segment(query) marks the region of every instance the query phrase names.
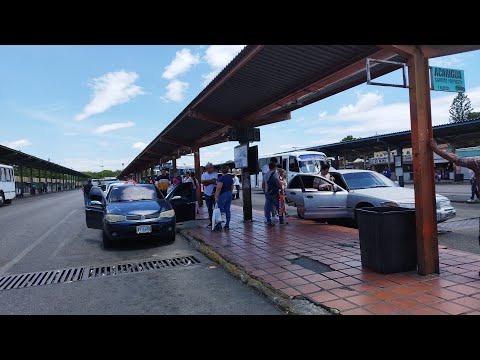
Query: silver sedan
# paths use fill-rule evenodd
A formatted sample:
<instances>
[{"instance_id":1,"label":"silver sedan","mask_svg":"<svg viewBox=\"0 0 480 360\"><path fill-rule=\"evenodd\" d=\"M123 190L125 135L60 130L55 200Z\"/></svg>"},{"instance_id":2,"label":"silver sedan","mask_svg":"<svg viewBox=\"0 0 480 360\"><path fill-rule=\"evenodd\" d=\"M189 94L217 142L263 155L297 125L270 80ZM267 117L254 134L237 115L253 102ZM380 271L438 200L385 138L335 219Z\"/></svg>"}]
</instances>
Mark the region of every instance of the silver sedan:
<instances>
[{"instance_id":1,"label":"silver sedan","mask_svg":"<svg viewBox=\"0 0 480 360\"><path fill-rule=\"evenodd\" d=\"M343 218L356 219L356 209L366 207L394 206L415 209L415 198L413 189L400 187L395 183L383 175L369 170L336 170L329 173L334 177L334 182L330 181L319 175L298 174L291 179L285 192L287 204L297 207L298 217L309 219ZM456 216L456 210L445 196L436 193L437 222L445 221Z\"/></svg>"}]
</instances>

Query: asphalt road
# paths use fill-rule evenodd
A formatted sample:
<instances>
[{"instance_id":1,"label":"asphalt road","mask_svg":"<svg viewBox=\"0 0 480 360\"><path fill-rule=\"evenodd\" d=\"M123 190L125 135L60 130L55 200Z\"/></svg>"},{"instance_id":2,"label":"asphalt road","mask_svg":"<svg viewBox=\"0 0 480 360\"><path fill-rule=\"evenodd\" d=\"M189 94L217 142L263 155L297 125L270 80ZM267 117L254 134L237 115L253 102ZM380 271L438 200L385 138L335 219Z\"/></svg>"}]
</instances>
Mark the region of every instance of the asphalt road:
<instances>
[{"instance_id":1,"label":"asphalt road","mask_svg":"<svg viewBox=\"0 0 480 360\"><path fill-rule=\"evenodd\" d=\"M19 199L0 209L0 277L15 274L88 266L106 266L150 260L158 260L189 256L195 256L201 263L183 266L88 279L74 282L64 282L17 289L0 290L0 314L282 314L262 295L246 286L191 247L183 238L178 236L174 244L158 245L151 243L123 244L107 251L102 246L101 231L86 228L82 192L78 190L42 195L31 198Z\"/></svg>"},{"instance_id":2,"label":"asphalt road","mask_svg":"<svg viewBox=\"0 0 480 360\"><path fill-rule=\"evenodd\" d=\"M480 202L469 204L457 199L468 199L470 195L470 186L463 184L446 184L436 184L436 192L456 200L452 203L457 211L456 217L438 225L439 234L438 236L439 244L451 249L460 250L480 254L480 246L478 237L480 232L479 224L480 212ZM261 189L252 189L252 205L254 209L263 211L265 199ZM296 208L286 205L287 213L292 216L296 216ZM231 202L234 205L242 206L242 199ZM413 185L407 185L407 187L413 187Z\"/></svg>"}]
</instances>

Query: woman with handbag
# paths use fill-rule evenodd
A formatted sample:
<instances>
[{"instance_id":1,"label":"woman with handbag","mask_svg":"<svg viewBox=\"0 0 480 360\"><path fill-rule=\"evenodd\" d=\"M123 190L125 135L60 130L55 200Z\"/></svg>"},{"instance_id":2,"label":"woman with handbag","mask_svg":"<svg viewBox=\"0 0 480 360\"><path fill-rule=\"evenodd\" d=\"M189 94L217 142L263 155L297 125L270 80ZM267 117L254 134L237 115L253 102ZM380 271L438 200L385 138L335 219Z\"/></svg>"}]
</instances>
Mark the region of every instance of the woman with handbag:
<instances>
[{"instance_id":1,"label":"woman with handbag","mask_svg":"<svg viewBox=\"0 0 480 360\"><path fill-rule=\"evenodd\" d=\"M221 212L226 214L226 223L223 229L229 229L231 214L230 208L232 200L233 182L232 176L228 174L229 168L227 165L223 165L221 169L223 175L218 178L217 183L215 194L215 200ZM214 226L214 230L221 230L221 222Z\"/></svg>"}]
</instances>

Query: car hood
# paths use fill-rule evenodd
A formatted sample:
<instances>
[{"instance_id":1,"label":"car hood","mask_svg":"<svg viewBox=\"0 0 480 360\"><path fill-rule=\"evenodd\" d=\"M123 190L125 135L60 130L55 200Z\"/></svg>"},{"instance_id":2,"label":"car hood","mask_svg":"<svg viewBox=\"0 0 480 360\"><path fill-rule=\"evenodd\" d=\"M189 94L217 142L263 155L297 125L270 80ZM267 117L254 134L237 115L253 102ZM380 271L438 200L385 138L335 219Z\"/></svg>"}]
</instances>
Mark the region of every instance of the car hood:
<instances>
[{"instance_id":1,"label":"car hood","mask_svg":"<svg viewBox=\"0 0 480 360\"><path fill-rule=\"evenodd\" d=\"M121 202L109 203L106 210L108 214L125 215L148 215L171 209L170 204L165 200L152 201L143 201Z\"/></svg>"},{"instance_id":2,"label":"car hood","mask_svg":"<svg viewBox=\"0 0 480 360\"><path fill-rule=\"evenodd\" d=\"M399 187L387 187L383 188L373 188L352 190L351 193L364 195L377 198L399 202L414 203L415 199L414 190L409 188ZM436 194L436 201L442 201L449 200L445 196Z\"/></svg>"}]
</instances>

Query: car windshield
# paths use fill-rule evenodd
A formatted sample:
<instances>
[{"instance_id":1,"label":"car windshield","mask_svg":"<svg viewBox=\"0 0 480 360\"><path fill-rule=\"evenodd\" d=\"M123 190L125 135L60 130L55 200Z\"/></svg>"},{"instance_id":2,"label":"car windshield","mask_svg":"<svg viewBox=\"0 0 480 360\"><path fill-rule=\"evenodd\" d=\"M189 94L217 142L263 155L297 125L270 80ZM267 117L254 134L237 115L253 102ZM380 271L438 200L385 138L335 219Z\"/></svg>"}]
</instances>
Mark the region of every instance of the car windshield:
<instances>
[{"instance_id":1,"label":"car windshield","mask_svg":"<svg viewBox=\"0 0 480 360\"><path fill-rule=\"evenodd\" d=\"M387 187L398 187L394 182L383 175L373 172L355 172L343 174L343 176L348 186L351 190L360 189L376 188Z\"/></svg>"},{"instance_id":2,"label":"car windshield","mask_svg":"<svg viewBox=\"0 0 480 360\"><path fill-rule=\"evenodd\" d=\"M159 198L158 194L154 186L129 185L125 186L112 187L110 194L110 202L128 202L132 201L153 200L158 200Z\"/></svg>"},{"instance_id":3,"label":"car windshield","mask_svg":"<svg viewBox=\"0 0 480 360\"><path fill-rule=\"evenodd\" d=\"M299 161L299 167L301 172L304 173L319 173L321 168L322 163L324 163L324 159L317 155L301 155L298 157Z\"/></svg>"}]
</instances>

